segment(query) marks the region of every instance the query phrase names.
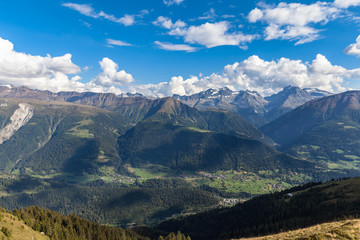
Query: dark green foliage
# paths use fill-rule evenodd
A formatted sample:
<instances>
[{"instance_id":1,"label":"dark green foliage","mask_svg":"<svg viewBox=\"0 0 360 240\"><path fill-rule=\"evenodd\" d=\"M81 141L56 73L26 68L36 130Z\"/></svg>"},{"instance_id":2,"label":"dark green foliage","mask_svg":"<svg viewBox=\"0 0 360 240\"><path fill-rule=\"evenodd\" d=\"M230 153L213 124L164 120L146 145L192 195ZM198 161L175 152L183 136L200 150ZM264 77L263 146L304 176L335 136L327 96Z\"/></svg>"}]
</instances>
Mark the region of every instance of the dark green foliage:
<instances>
[{"instance_id":1,"label":"dark green foliage","mask_svg":"<svg viewBox=\"0 0 360 240\"><path fill-rule=\"evenodd\" d=\"M26 158L31 153L36 150L41 142L45 142L48 136L47 132L50 127L47 123L43 122L42 124L30 125L32 123L33 123L38 119L35 117L30 120L28 125L23 126L20 131L16 132L9 140L4 143L0 145L0 159L1 163L0 170L7 172L11 170L15 165L17 159Z\"/></svg>"},{"instance_id":2,"label":"dark green foliage","mask_svg":"<svg viewBox=\"0 0 360 240\"><path fill-rule=\"evenodd\" d=\"M43 232L53 240L111 240L133 240L137 239L141 240L149 239L140 235L130 230L126 230L119 228L111 227L91 222L74 215L68 215L66 216L50 210L37 207L29 207L24 210L22 208L13 211L13 214L23 220L25 223L36 231ZM2 230L6 236L3 229Z\"/></svg>"},{"instance_id":3,"label":"dark green foliage","mask_svg":"<svg viewBox=\"0 0 360 240\"><path fill-rule=\"evenodd\" d=\"M116 142L117 135L114 132L116 128L114 120L104 114L99 114L92 117L69 116L63 119L58 125L50 140L42 148L35 152L18 166L25 168L30 168L33 172L38 173L44 172L48 173L53 172L70 172L74 173L91 172L95 172L99 165L96 161L100 151L101 150L107 153L107 157L110 158L112 163L120 162L116 150L117 149ZM70 130L75 127L78 126L80 121L89 121L89 125L77 127L80 130L85 129L94 137L89 138L79 137L69 134Z\"/></svg>"},{"instance_id":4,"label":"dark green foliage","mask_svg":"<svg viewBox=\"0 0 360 240\"><path fill-rule=\"evenodd\" d=\"M139 186L145 188L161 188L165 189L172 188L189 188L191 187L189 183L186 181L181 179L173 178L175 179L170 178L168 179L150 179L140 184L138 183Z\"/></svg>"},{"instance_id":5,"label":"dark green foliage","mask_svg":"<svg viewBox=\"0 0 360 240\"><path fill-rule=\"evenodd\" d=\"M219 209L186 217L182 217L164 222L158 226L159 230L171 232L179 230L184 233L189 235L194 239L224 239L257 236L305 227L320 223L332 221L341 218L359 216L360 212L360 198L359 194L360 186L360 178L356 178L339 181L332 181L325 184L313 183L298 187L293 188L282 192L260 196L246 202L230 208ZM287 196L290 192L294 196Z\"/></svg>"},{"instance_id":6,"label":"dark green foliage","mask_svg":"<svg viewBox=\"0 0 360 240\"><path fill-rule=\"evenodd\" d=\"M4 189L9 193L20 193L26 191L39 190L44 189L44 182L38 179L29 177L27 176L22 176L22 177L15 179L10 179L0 178L0 186Z\"/></svg>"},{"instance_id":7,"label":"dark green foliage","mask_svg":"<svg viewBox=\"0 0 360 240\"><path fill-rule=\"evenodd\" d=\"M159 121L159 122L198 128L226 134L240 136L244 138L259 140L267 144L272 145L273 141L264 135L255 127L247 122L240 115L228 111L212 109L200 111L195 108L192 108L182 103L171 98L164 98L153 101L153 106L149 111L144 120L151 121Z\"/></svg>"},{"instance_id":8,"label":"dark green foliage","mask_svg":"<svg viewBox=\"0 0 360 240\"><path fill-rule=\"evenodd\" d=\"M153 188L131 188L111 186L104 185L91 187L85 186L70 187L54 188L33 194L29 194L23 193L11 196L0 198L0 205L8 209L20 208L35 205L49 208L67 214L76 214L87 219L94 220L98 222L109 223L115 225L125 225L129 223L157 223L165 218L183 211L199 211L217 204L218 200L210 194L204 191L184 187L174 188L170 186L165 186L161 188L154 186L150 186Z\"/></svg>"},{"instance_id":9,"label":"dark green foliage","mask_svg":"<svg viewBox=\"0 0 360 240\"><path fill-rule=\"evenodd\" d=\"M171 98L158 99L153 101L141 99L124 99L112 105L101 102L96 103L89 100L95 96L92 94L85 95L81 98L84 104L92 104L111 109L112 112L93 107L70 104L50 104L46 102L29 102L34 108L34 115L28 123L21 128L7 141L0 145L0 171L9 172L19 169L21 174L40 175L59 173L97 173L102 166L113 166L116 171L123 171L123 163L118 153L119 148L117 139L136 123L143 124L147 122L157 121L166 124L188 128L199 129L203 131L211 131L228 135L239 136L245 139L255 139L271 144L272 142L253 126L247 122L239 115L225 111L215 110L199 111ZM11 105L6 109L0 109L0 121L6 122L13 113L21 100L11 100ZM187 138L193 136L183 135L181 141L187 142ZM147 134L145 141L151 141L153 136ZM207 141L196 137L190 141ZM102 162L97 158L102 154ZM178 127L167 130L175 131ZM157 139L167 136L161 135ZM211 151L205 154L211 155ZM199 142L197 146L203 144ZM194 149L200 151L204 149ZM106 97L115 97L110 95Z\"/></svg>"},{"instance_id":10,"label":"dark green foliage","mask_svg":"<svg viewBox=\"0 0 360 240\"><path fill-rule=\"evenodd\" d=\"M310 173L312 169L312 165L307 162L297 160L288 155L283 154L272 149L259 141L246 139L235 136L212 132L206 132L176 125L147 121L138 124L124 135L119 138L119 154L125 163L130 163L136 166L149 163L163 165L173 169L190 170L207 170L211 171L222 170L243 170L256 172L260 170L279 170L279 172L292 171L302 171Z\"/></svg>"},{"instance_id":11,"label":"dark green foliage","mask_svg":"<svg viewBox=\"0 0 360 240\"><path fill-rule=\"evenodd\" d=\"M177 234L171 233L169 233L166 237L160 236L159 236L158 240L191 240L191 238L189 236L187 237L179 231L178 232Z\"/></svg>"},{"instance_id":12,"label":"dark green foliage","mask_svg":"<svg viewBox=\"0 0 360 240\"><path fill-rule=\"evenodd\" d=\"M202 128L211 130L216 132L223 133L231 135L239 136L244 138L255 139L269 145L273 145L274 142L251 124L244 120L244 119L241 115L231 112L219 110L204 110L202 112L206 119L207 124L207 128L203 127Z\"/></svg>"},{"instance_id":13,"label":"dark green foliage","mask_svg":"<svg viewBox=\"0 0 360 240\"><path fill-rule=\"evenodd\" d=\"M1 233L2 231L6 237L11 237L11 229L10 231L7 227L3 226L1 229Z\"/></svg>"},{"instance_id":14,"label":"dark green foliage","mask_svg":"<svg viewBox=\"0 0 360 240\"><path fill-rule=\"evenodd\" d=\"M360 109L359 105L360 91L350 91L309 102L261 128L263 132L282 145L280 150L291 154L300 158L314 162L322 169L326 170L331 169L343 176L358 176L360 173L359 169L360 151Z\"/></svg>"},{"instance_id":15,"label":"dark green foliage","mask_svg":"<svg viewBox=\"0 0 360 240\"><path fill-rule=\"evenodd\" d=\"M294 155L301 156L318 161L322 160L327 161L337 161L341 160L346 161L360 160L360 141L355 140L360 138L360 128L356 127L360 125L350 122L342 121L340 125L337 119L334 121L329 121L306 132L291 145L283 148L283 149ZM347 156L354 156L356 159L347 158ZM313 146L319 146L317 147L311 147ZM349 127L348 129L344 127Z\"/></svg>"},{"instance_id":16,"label":"dark green foliage","mask_svg":"<svg viewBox=\"0 0 360 240\"><path fill-rule=\"evenodd\" d=\"M95 172L99 164L95 162L101 150L106 153L112 164L119 165L119 158L117 152L117 142L118 132L123 131L123 122L118 120L118 115L107 111L90 107L67 104L63 105L55 105L37 102L35 103L29 103L35 107L34 115L27 124L21 128L7 141L0 145L0 161L1 165L0 170L7 172L11 171L14 167L21 170L21 173L36 174L47 174L57 172ZM12 115L19 101L12 100L15 107L0 111L0 116Z\"/></svg>"}]
</instances>

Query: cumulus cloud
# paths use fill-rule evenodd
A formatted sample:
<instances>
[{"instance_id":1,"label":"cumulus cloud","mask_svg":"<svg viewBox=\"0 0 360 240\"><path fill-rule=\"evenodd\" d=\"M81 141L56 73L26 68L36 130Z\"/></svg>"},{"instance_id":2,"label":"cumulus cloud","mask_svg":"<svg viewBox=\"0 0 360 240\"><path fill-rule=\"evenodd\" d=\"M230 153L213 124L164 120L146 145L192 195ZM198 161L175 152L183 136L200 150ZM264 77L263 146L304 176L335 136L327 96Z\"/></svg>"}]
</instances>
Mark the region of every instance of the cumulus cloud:
<instances>
[{"instance_id":1,"label":"cumulus cloud","mask_svg":"<svg viewBox=\"0 0 360 240\"><path fill-rule=\"evenodd\" d=\"M319 53L311 63L303 62L300 60L293 60L286 58L282 58L276 61L266 61L255 55L250 57L244 61L225 66L223 72L219 74L214 73L209 76L201 77L193 76L187 79L180 76L174 77L168 82L139 86L132 86L131 90L141 92L146 95L161 97L168 96L175 94L184 95L188 95L200 92L211 88L215 89L225 87L235 90L252 90L257 91L261 94L266 96L277 92L286 86L293 85L305 88L306 87L317 88L329 91L344 91L343 83L345 79L356 79L360 78L360 69L356 69L348 70L340 66L332 65L325 57Z\"/></svg>"},{"instance_id":2,"label":"cumulus cloud","mask_svg":"<svg viewBox=\"0 0 360 240\"><path fill-rule=\"evenodd\" d=\"M263 11L258 8L253 9L250 13L249 12L248 18L251 23L254 23L262 19L264 15Z\"/></svg>"},{"instance_id":3,"label":"cumulus cloud","mask_svg":"<svg viewBox=\"0 0 360 240\"><path fill-rule=\"evenodd\" d=\"M169 51L180 51L193 52L197 50L198 49L189 45L183 44L175 44L157 41L153 42L161 49Z\"/></svg>"},{"instance_id":4,"label":"cumulus cloud","mask_svg":"<svg viewBox=\"0 0 360 240\"><path fill-rule=\"evenodd\" d=\"M118 71L118 65L108 58L105 58L99 62L102 72L94 79L87 83L80 82L81 77L77 75L81 72L81 68L71 61L72 55L68 54L58 57L44 56L35 56L28 54L15 51L14 46L10 41L0 38L0 84L11 84L17 86L25 86L33 89L48 90L55 92L64 91L74 91L83 92L87 91L100 92L112 92L118 94L123 93L118 87L134 81L132 75L125 72L124 70ZM76 75L70 78L69 75Z\"/></svg>"},{"instance_id":5,"label":"cumulus cloud","mask_svg":"<svg viewBox=\"0 0 360 240\"><path fill-rule=\"evenodd\" d=\"M340 8L348 8L354 6L360 6L360 0L335 0L334 3L334 5Z\"/></svg>"},{"instance_id":6,"label":"cumulus cloud","mask_svg":"<svg viewBox=\"0 0 360 240\"><path fill-rule=\"evenodd\" d=\"M356 43L354 43L348 46L344 51L346 54L351 55L356 55L360 57L360 35L359 35L356 40Z\"/></svg>"},{"instance_id":7,"label":"cumulus cloud","mask_svg":"<svg viewBox=\"0 0 360 240\"><path fill-rule=\"evenodd\" d=\"M174 4L178 5L184 1L185 0L163 0L163 3L168 6L174 5Z\"/></svg>"},{"instance_id":8,"label":"cumulus cloud","mask_svg":"<svg viewBox=\"0 0 360 240\"><path fill-rule=\"evenodd\" d=\"M331 3L323 2L318 2L309 5L298 3L290 3L280 2L277 6L263 5L263 7L254 9L249 13L248 18L249 22L254 23L260 21L268 24L264 32L266 40L281 39L296 41L296 44L301 44L313 41L320 38L320 30L314 27L315 24L326 24L327 22L336 18L341 11Z\"/></svg>"},{"instance_id":9,"label":"cumulus cloud","mask_svg":"<svg viewBox=\"0 0 360 240\"><path fill-rule=\"evenodd\" d=\"M134 15L131 15L125 14L124 17L121 18L116 20L116 22L120 23L126 26L130 26L134 24L135 23L135 19Z\"/></svg>"},{"instance_id":10,"label":"cumulus cloud","mask_svg":"<svg viewBox=\"0 0 360 240\"><path fill-rule=\"evenodd\" d=\"M80 67L71 62L71 54L65 54L64 56L56 57L52 57L48 55L44 57L40 56L33 56L28 54L16 52L13 45L10 41L0 38L0 82L3 84L24 85L30 87L40 89L48 89L53 91L57 91L60 89L72 89L73 85L77 86L80 78L76 76L70 79L68 78L67 74L76 74L81 71Z\"/></svg>"},{"instance_id":11,"label":"cumulus cloud","mask_svg":"<svg viewBox=\"0 0 360 240\"><path fill-rule=\"evenodd\" d=\"M106 42L107 40L107 44L113 46L113 45L118 46L132 46L132 44L119 40L111 39L107 39Z\"/></svg>"},{"instance_id":12,"label":"cumulus cloud","mask_svg":"<svg viewBox=\"0 0 360 240\"><path fill-rule=\"evenodd\" d=\"M152 23L156 26L160 26L164 28L169 29L182 28L186 26L186 23L180 20L177 20L174 24L171 19L166 17L160 16Z\"/></svg>"},{"instance_id":13,"label":"cumulus cloud","mask_svg":"<svg viewBox=\"0 0 360 240\"><path fill-rule=\"evenodd\" d=\"M217 47L215 46L231 45L244 46L248 43L255 39L256 35L246 35L240 32L236 33L229 33L228 31L230 26L227 21L223 21L215 23L206 23L199 26L191 26L186 29L180 29L178 28L173 30L168 34L178 36L183 36L185 41L189 43L194 43L206 46L208 48Z\"/></svg>"},{"instance_id":14,"label":"cumulus cloud","mask_svg":"<svg viewBox=\"0 0 360 240\"><path fill-rule=\"evenodd\" d=\"M87 4L66 3L65 3L61 5L63 6L72 9L86 16L94 18L105 19L114 22L122 24L125 26L130 26L136 23L135 18L136 16L141 17L145 14L149 13L147 12L141 11L139 15L133 15L125 14L122 18L118 18L111 14L108 14L102 11L97 12L91 5Z\"/></svg>"},{"instance_id":15,"label":"cumulus cloud","mask_svg":"<svg viewBox=\"0 0 360 240\"><path fill-rule=\"evenodd\" d=\"M127 74L124 70L118 71L119 66L115 62L108 58L103 58L99 63L102 70L102 71L96 78L93 82L94 83L98 85L103 87L120 86L128 84L134 81L134 79L132 75L128 73Z\"/></svg>"},{"instance_id":16,"label":"cumulus cloud","mask_svg":"<svg viewBox=\"0 0 360 240\"><path fill-rule=\"evenodd\" d=\"M319 53L311 63L284 58L278 60L266 61L255 55L244 60L224 67L222 73L214 73L208 76L192 76L186 79L181 76L172 77L170 81L156 84L135 85L133 76L124 70L120 70L118 64L108 58L104 58L100 61L101 73L87 83L83 83L78 75L81 71L79 67L71 61L71 55L67 54L58 57L44 56L35 56L15 51L13 45L10 41L0 38L0 84L11 84L17 86L26 86L34 89L49 90L54 92L63 91L74 91L111 92L117 94L130 91L142 93L147 96L163 97L175 94L189 95L212 88L228 87L233 90L254 90L263 95L270 95L289 85L295 85L301 87L314 87L329 91L343 91L345 79L360 79L360 68L349 70L341 66L334 65L324 56ZM176 48L169 43L165 47ZM69 75L75 75L70 78Z\"/></svg>"},{"instance_id":17,"label":"cumulus cloud","mask_svg":"<svg viewBox=\"0 0 360 240\"><path fill-rule=\"evenodd\" d=\"M188 26L184 21L178 20L174 23L170 18L159 16L153 23L154 25L162 27L169 30L168 34L173 36L182 37L186 43L203 45L208 48L211 48L219 46L230 45L238 46L246 49L246 44L253 41L258 35L247 35L240 32L230 32L231 25L228 21L224 21L213 23L208 22L198 26Z\"/></svg>"},{"instance_id":18,"label":"cumulus cloud","mask_svg":"<svg viewBox=\"0 0 360 240\"><path fill-rule=\"evenodd\" d=\"M168 35L179 36L183 37L185 42L193 44L197 44L205 46L208 48L212 48L217 46L232 45L243 47L248 43L252 41L256 38L256 35L247 35L240 32L236 32L232 33L229 32L230 24L226 21L223 21L215 23L207 23L197 26L191 26L187 28L182 28L178 27L173 29L172 28Z\"/></svg>"}]
</instances>

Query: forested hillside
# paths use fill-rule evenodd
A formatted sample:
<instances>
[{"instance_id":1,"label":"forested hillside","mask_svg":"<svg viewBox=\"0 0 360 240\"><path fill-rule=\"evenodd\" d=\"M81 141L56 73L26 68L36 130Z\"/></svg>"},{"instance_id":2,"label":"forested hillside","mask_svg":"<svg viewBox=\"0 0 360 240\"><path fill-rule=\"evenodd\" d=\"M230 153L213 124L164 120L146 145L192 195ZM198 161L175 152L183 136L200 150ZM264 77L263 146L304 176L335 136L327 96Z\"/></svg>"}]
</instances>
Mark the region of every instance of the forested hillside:
<instances>
[{"instance_id":1,"label":"forested hillside","mask_svg":"<svg viewBox=\"0 0 360 240\"><path fill-rule=\"evenodd\" d=\"M258 236L301 228L321 223L337 220L343 218L354 217L360 215L360 178L354 178L340 181L331 181L323 184L317 183L312 183L284 191L257 197L244 203L241 203L231 208L218 209L194 215L172 219L161 224L156 228L169 231L179 230L190 235L194 239L225 239Z\"/></svg>"}]
</instances>

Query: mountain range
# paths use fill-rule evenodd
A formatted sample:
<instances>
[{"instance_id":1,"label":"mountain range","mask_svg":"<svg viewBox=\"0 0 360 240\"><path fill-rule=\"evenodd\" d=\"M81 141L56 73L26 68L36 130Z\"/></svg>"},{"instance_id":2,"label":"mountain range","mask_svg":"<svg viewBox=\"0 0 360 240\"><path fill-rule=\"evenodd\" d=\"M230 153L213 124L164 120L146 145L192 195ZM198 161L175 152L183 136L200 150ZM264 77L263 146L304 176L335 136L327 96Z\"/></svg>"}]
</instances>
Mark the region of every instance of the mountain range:
<instances>
[{"instance_id":1,"label":"mountain range","mask_svg":"<svg viewBox=\"0 0 360 240\"><path fill-rule=\"evenodd\" d=\"M205 156L210 156L207 150L207 144L213 136L232 137L261 148L264 143L271 144L272 141L238 115L229 112L218 110L199 111L171 98L167 98L150 101L145 99L140 105L136 99L134 104L122 104L111 111L96 107L56 101L52 102L33 100L3 98L1 102L0 115L1 125L5 131L0 132L3 142L0 147L1 170L8 172L14 171L44 173L48 174L60 171L92 171L98 167L111 163L116 169L128 161L125 152L134 152L139 145L125 143L131 142L129 138L131 132L137 132L139 128L141 139L144 143L151 143L151 145L141 145L146 151L171 144L176 148L180 148L177 143L178 133L184 134L181 141L191 144L199 144L197 149L191 147L187 149L189 156L196 155L194 151L204 152ZM23 117L18 120L18 112L26 105L29 111L23 113ZM218 140L219 147L226 148L223 142ZM203 137L204 147L197 142ZM176 152L168 161L175 160ZM13 129L10 137L7 128ZM257 151L246 151L250 154L255 154ZM168 138L169 134L174 134L173 138ZM147 135L145 131L154 131ZM164 135L160 135L161 131L165 131ZM154 141L156 135L159 142ZM182 129L176 132L175 129Z\"/></svg>"},{"instance_id":2,"label":"mountain range","mask_svg":"<svg viewBox=\"0 0 360 240\"><path fill-rule=\"evenodd\" d=\"M199 110L212 108L226 110L240 114L245 119L250 123L258 127L270 122L287 112L311 100L331 95L331 93L318 89L304 88L304 89L294 86L288 86L281 91L265 98L255 91L233 91L225 87L217 90L211 89L188 96L173 95L173 98ZM25 87L16 87L8 85L6 86L0 86L0 97L9 98L24 98L48 101L62 101L93 106L110 110L116 110L129 111L128 106L131 105L131 109L129 115L133 119L142 116L141 112L137 112L133 107L143 108L152 103L154 99L149 99L140 94L125 94L117 95L110 93L95 93L87 92L83 93L73 92L61 92L55 93L48 91L33 90Z\"/></svg>"},{"instance_id":3,"label":"mountain range","mask_svg":"<svg viewBox=\"0 0 360 240\"><path fill-rule=\"evenodd\" d=\"M352 91L334 95L315 89L302 89L290 86L271 96L264 98L255 92L245 91L234 92L228 89L210 90L191 96L180 96L152 99L139 95L118 95L107 93L52 92L33 90L24 87L0 86L0 170L3 177L0 204L8 208L17 208L35 204L65 213L75 212L88 219L121 225L129 222L154 224L174 214L192 213L223 205L223 198L247 199L256 195L280 190L306 182L359 175L360 156L358 143L360 139L359 126L359 92ZM98 211L84 208L87 204L100 206ZM133 200L136 204L123 204ZM116 195L111 189L117 189ZM105 200L99 196L107 196Z\"/></svg>"},{"instance_id":4,"label":"mountain range","mask_svg":"<svg viewBox=\"0 0 360 240\"><path fill-rule=\"evenodd\" d=\"M325 96L331 95L331 93L317 89L306 88L302 89L295 86L287 86L281 91L265 98L255 91L233 91L228 88L224 88L216 90L212 89L188 96L184 96L174 95L173 97L191 106L199 109L216 108L224 109L238 113L244 117L248 121L258 127L270 122L282 115L311 100L324 97Z\"/></svg>"}]
</instances>

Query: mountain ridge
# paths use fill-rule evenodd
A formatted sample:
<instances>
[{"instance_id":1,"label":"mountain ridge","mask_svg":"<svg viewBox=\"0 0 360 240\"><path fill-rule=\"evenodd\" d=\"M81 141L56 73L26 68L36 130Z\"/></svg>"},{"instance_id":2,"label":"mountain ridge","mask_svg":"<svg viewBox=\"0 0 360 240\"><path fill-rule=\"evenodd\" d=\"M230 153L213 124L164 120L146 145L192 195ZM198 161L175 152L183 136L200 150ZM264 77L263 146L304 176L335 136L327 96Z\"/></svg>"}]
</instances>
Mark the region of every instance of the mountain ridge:
<instances>
[{"instance_id":1,"label":"mountain ridge","mask_svg":"<svg viewBox=\"0 0 360 240\"><path fill-rule=\"evenodd\" d=\"M188 96L173 95L173 97L189 105L200 109L213 108L218 108L236 112L243 116L246 120L258 127L272 121L287 112L311 100L329 95L330 93L322 90L307 88L302 89L295 86L288 86L279 92L265 98L255 91L244 90L238 91L233 91L226 87L217 90L211 89L195 94Z\"/></svg>"},{"instance_id":2,"label":"mountain ridge","mask_svg":"<svg viewBox=\"0 0 360 240\"><path fill-rule=\"evenodd\" d=\"M317 163L322 169L335 169L340 172L348 171L359 174L360 144L360 91L350 91L310 101L282 116L261 128L264 133L282 146L279 149L299 158Z\"/></svg>"}]
</instances>

